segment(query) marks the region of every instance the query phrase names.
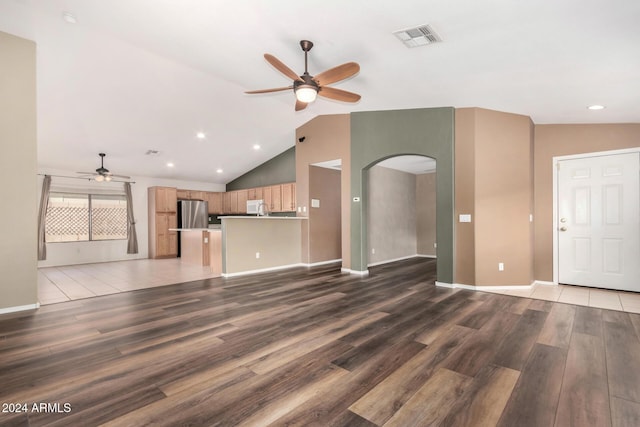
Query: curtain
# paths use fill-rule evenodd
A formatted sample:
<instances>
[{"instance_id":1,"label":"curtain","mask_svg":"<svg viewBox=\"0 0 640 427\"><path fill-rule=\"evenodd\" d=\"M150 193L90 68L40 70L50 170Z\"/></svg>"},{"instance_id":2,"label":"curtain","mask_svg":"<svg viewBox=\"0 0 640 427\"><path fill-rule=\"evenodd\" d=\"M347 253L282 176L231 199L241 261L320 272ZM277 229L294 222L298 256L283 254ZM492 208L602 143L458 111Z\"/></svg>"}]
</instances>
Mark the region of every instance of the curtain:
<instances>
[{"instance_id":1,"label":"curtain","mask_svg":"<svg viewBox=\"0 0 640 427\"><path fill-rule=\"evenodd\" d=\"M46 216L48 205L51 182L51 176L45 175L43 182L41 196L38 219L38 260L46 260L45 226Z\"/></svg>"},{"instance_id":2,"label":"curtain","mask_svg":"<svg viewBox=\"0 0 640 427\"><path fill-rule=\"evenodd\" d=\"M138 254L138 246L133 209L131 186L129 182L125 182L124 185L125 192L127 204L128 230L127 254Z\"/></svg>"}]
</instances>

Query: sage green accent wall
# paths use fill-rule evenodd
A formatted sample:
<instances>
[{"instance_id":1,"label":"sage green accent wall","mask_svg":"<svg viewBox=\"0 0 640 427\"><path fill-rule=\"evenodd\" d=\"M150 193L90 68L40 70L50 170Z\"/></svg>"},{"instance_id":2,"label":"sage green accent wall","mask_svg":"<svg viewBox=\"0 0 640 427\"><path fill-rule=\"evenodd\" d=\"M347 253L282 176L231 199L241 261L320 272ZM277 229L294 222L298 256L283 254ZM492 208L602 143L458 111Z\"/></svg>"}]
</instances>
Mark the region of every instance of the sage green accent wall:
<instances>
[{"instance_id":1,"label":"sage green accent wall","mask_svg":"<svg viewBox=\"0 0 640 427\"><path fill-rule=\"evenodd\" d=\"M437 255L437 281L445 283L454 284L454 222L453 211L454 189L454 109L450 107L436 108L364 112L351 113L351 270L364 272L367 268L367 215L366 202L362 199L367 197L367 170L379 161L400 155L423 155L437 160L436 185L437 212L436 217ZM354 197L360 197L360 202L352 201Z\"/></svg>"},{"instance_id":2,"label":"sage green accent wall","mask_svg":"<svg viewBox=\"0 0 640 427\"><path fill-rule=\"evenodd\" d=\"M259 187L284 183L295 182L296 180L295 145L289 149L283 152L232 181L226 184L226 190L228 191Z\"/></svg>"}]
</instances>

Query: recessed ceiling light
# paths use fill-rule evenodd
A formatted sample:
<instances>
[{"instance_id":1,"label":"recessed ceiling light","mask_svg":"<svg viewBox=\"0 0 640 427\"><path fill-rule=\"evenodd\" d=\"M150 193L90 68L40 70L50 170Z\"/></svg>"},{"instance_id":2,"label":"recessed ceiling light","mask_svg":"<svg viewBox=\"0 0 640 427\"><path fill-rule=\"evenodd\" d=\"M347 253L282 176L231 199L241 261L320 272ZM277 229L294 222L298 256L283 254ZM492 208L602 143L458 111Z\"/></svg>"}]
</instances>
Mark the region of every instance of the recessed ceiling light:
<instances>
[{"instance_id":1,"label":"recessed ceiling light","mask_svg":"<svg viewBox=\"0 0 640 427\"><path fill-rule=\"evenodd\" d=\"M586 107L590 110L600 110L605 109L605 106L601 105L593 105Z\"/></svg>"},{"instance_id":2,"label":"recessed ceiling light","mask_svg":"<svg viewBox=\"0 0 640 427\"><path fill-rule=\"evenodd\" d=\"M220 168L215 171L220 174L221 173L223 173L223 169L220 169Z\"/></svg>"},{"instance_id":3,"label":"recessed ceiling light","mask_svg":"<svg viewBox=\"0 0 640 427\"><path fill-rule=\"evenodd\" d=\"M168 162L167 165L167 167L171 167L170 168L174 167L174 163L170 162Z\"/></svg>"},{"instance_id":4,"label":"recessed ceiling light","mask_svg":"<svg viewBox=\"0 0 640 427\"><path fill-rule=\"evenodd\" d=\"M76 24L77 22L77 18L72 13L68 12L63 12L62 16L65 22L72 24Z\"/></svg>"},{"instance_id":5,"label":"recessed ceiling light","mask_svg":"<svg viewBox=\"0 0 640 427\"><path fill-rule=\"evenodd\" d=\"M261 148L259 144L254 144L253 147L254 150L259 150Z\"/></svg>"},{"instance_id":6,"label":"recessed ceiling light","mask_svg":"<svg viewBox=\"0 0 640 427\"><path fill-rule=\"evenodd\" d=\"M196 135L197 138L200 139L205 139L206 136L204 132L198 132Z\"/></svg>"}]
</instances>

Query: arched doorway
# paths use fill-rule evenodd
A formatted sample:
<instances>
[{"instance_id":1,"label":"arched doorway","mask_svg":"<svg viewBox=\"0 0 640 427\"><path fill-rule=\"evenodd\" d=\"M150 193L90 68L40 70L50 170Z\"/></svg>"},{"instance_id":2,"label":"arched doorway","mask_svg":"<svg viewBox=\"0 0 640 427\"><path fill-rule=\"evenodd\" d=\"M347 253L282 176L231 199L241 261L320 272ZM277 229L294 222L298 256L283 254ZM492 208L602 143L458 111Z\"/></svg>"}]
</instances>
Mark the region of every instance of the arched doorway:
<instances>
[{"instance_id":1,"label":"arched doorway","mask_svg":"<svg viewBox=\"0 0 640 427\"><path fill-rule=\"evenodd\" d=\"M363 201L367 206L366 210L368 267L420 256L436 259L436 163L435 159L420 155L403 155L388 158L377 163L367 170L368 192Z\"/></svg>"},{"instance_id":2,"label":"arched doorway","mask_svg":"<svg viewBox=\"0 0 640 427\"><path fill-rule=\"evenodd\" d=\"M436 218L437 260L437 281L442 284L453 285L454 279L454 109L450 107L404 110L357 112L351 114L351 218L350 230L351 252L351 263L350 268L352 272L366 273L368 260L367 247L367 208L361 197L366 197L368 189L368 169L385 159L407 154L426 156L437 160L436 184L437 212Z\"/></svg>"}]
</instances>

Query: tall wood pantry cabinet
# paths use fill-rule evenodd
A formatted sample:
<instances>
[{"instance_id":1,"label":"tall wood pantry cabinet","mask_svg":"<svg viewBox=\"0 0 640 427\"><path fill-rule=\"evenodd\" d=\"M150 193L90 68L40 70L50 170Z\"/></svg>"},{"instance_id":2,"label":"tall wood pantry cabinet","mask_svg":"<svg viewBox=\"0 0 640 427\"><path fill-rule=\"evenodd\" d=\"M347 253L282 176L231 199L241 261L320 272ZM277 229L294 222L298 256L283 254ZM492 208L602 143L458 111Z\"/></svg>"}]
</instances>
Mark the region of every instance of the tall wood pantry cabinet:
<instances>
[{"instance_id":1,"label":"tall wood pantry cabinet","mask_svg":"<svg viewBox=\"0 0 640 427\"><path fill-rule=\"evenodd\" d=\"M177 256L177 240L178 236L176 231L170 231L169 229L177 227L177 199L176 188L166 187L148 187L148 208L149 246L148 250L149 254L149 258L168 258Z\"/></svg>"}]
</instances>

